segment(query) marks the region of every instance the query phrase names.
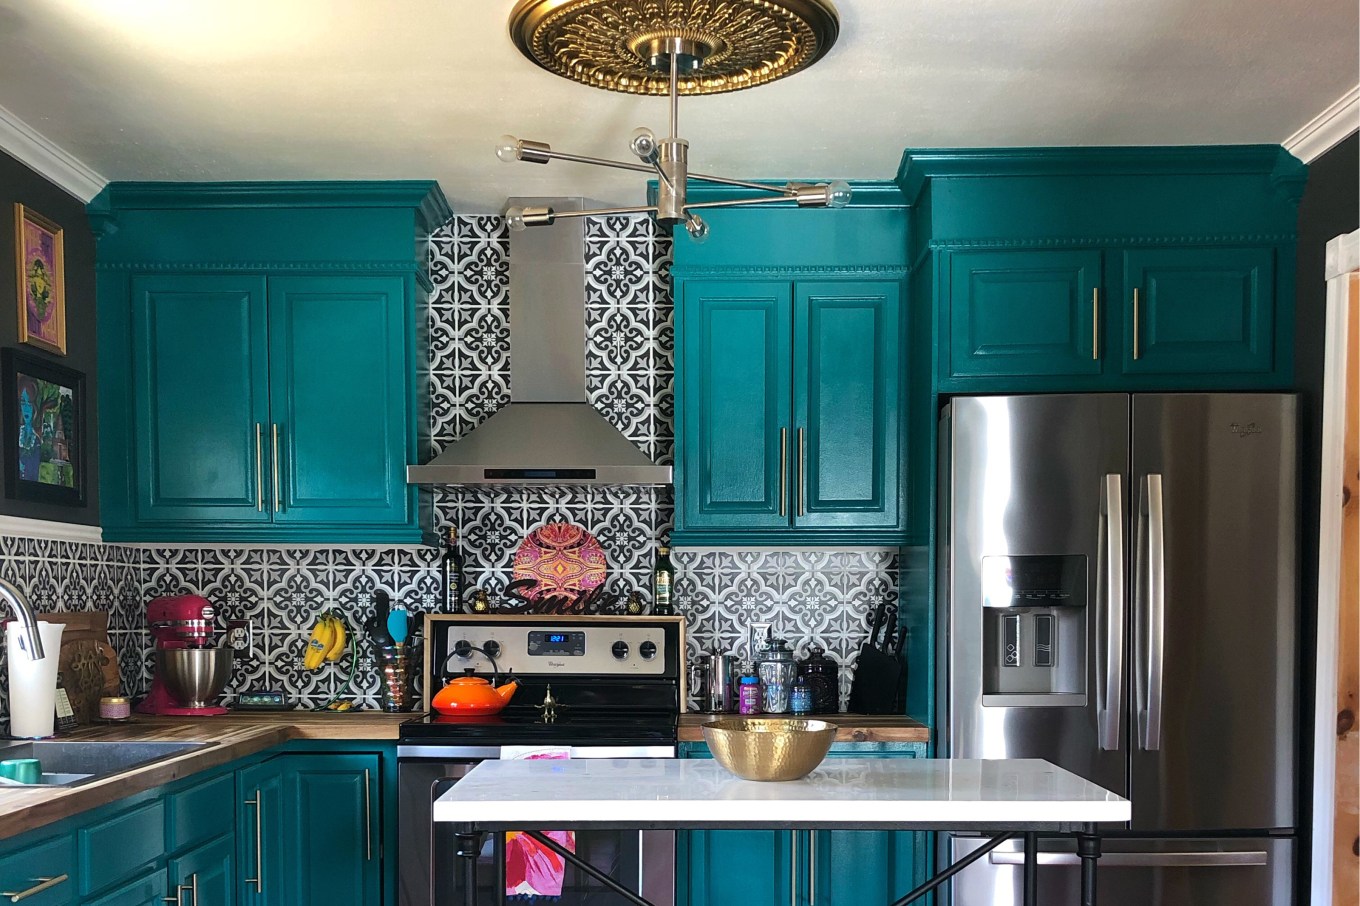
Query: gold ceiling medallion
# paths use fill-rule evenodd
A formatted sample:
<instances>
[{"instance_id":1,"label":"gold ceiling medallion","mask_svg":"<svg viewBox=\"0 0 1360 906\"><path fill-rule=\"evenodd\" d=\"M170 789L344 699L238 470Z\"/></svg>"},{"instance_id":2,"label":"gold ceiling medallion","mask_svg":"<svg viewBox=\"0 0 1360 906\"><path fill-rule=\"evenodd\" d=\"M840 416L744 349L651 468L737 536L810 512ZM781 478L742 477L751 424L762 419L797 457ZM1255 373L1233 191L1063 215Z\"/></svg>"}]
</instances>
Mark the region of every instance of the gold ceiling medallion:
<instances>
[{"instance_id":1,"label":"gold ceiling medallion","mask_svg":"<svg viewBox=\"0 0 1360 906\"><path fill-rule=\"evenodd\" d=\"M713 94L758 86L792 74L819 60L837 40L839 22L834 6L821 0L520 0L510 16L510 35L521 52L534 63L555 74L593 87L636 94L665 95L669 90L668 73L656 69L657 50L668 39L680 39L698 47L702 70L680 72L677 92L682 95Z\"/></svg>"},{"instance_id":2,"label":"gold ceiling medallion","mask_svg":"<svg viewBox=\"0 0 1360 906\"><path fill-rule=\"evenodd\" d=\"M548 144L503 136L496 149L499 159L542 164L562 160L649 173L657 178L657 204L586 211L557 211L545 206L506 209L505 216L512 231L551 224L558 217L649 212L664 227L683 223L692 239L703 241L709 228L696 211L705 208L785 202L804 207L843 207L850 202L851 188L844 181L777 186L688 172L688 142L678 136L678 96L712 94L758 86L795 73L822 58L836 40L840 22L829 0L519 0L511 14L509 31L517 47L531 61L550 72L592 87L627 93L670 96L670 129L668 138L658 138L647 128L635 130L628 145L637 161L616 161L554 151ZM774 193L768 196L690 203L686 196L690 179Z\"/></svg>"}]
</instances>

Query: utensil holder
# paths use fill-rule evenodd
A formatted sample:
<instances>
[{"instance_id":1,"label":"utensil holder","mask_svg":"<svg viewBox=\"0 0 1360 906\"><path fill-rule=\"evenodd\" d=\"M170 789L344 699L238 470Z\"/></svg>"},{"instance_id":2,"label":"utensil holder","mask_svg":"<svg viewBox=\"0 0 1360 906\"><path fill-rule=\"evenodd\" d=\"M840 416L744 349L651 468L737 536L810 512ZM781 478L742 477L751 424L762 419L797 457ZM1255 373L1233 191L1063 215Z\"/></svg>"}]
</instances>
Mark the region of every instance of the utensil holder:
<instances>
[{"instance_id":1,"label":"utensil holder","mask_svg":"<svg viewBox=\"0 0 1360 906\"><path fill-rule=\"evenodd\" d=\"M379 680L379 705L382 711L396 713L410 711L415 700L413 685L414 674L411 666L417 662L410 644L398 646L394 645L375 645Z\"/></svg>"}]
</instances>

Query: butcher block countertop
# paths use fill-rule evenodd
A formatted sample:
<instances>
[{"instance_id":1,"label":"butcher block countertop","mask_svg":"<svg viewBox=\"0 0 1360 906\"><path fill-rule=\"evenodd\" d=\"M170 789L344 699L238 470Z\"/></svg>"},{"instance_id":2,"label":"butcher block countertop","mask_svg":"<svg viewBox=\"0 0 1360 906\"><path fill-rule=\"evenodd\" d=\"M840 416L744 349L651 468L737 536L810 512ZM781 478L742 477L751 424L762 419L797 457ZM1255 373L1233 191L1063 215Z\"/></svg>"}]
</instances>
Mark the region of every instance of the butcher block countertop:
<instances>
[{"instance_id":1,"label":"butcher block countertop","mask_svg":"<svg viewBox=\"0 0 1360 906\"><path fill-rule=\"evenodd\" d=\"M806 715L810 719L823 720L837 725L838 729L834 742L903 742L920 743L929 742L930 734L927 725L903 716L893 715L873 715L840 713L828 715ZM689 712L680 715L677 738L682 742L703 742L701 725L720 718L738 718L736 714L718 714Z\"/></svg>"},{"instance_id":2,"label":"butcher block countertop","mask_svg":"<svg viewBox=\"0 0 1360 906\"><path fill-rule=\"evenodd\" d=\"M199 718L135 715L128 722L92 725L59 735L56 741L188 741L214 744L98 780L71 787L0 788L0 840L147 790L296 739L337 740L397 740L399 724L414 715L377 712L319 713L292 710L288 712L240 713Z\"/></svg>"}]
</instances>

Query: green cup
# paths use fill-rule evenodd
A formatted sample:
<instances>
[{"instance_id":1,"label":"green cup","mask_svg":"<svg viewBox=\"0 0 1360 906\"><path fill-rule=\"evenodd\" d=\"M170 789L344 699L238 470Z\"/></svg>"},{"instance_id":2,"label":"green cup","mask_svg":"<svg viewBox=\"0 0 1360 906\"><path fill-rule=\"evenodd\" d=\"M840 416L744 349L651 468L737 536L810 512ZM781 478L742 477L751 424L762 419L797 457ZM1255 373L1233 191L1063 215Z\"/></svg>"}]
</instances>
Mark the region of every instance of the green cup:
<instances>
[{"instance_id":1,"label":"green cup","mask_svg":"<svg viewBox=\"0 0 1360 906\"><path fill-rule=\"evenodd\" d=\"M0 760L0 775L21 783L32 784L38 783L41 778L41 765L39 759L27 758L23 759Z\"/></svg>"}]
</instances>

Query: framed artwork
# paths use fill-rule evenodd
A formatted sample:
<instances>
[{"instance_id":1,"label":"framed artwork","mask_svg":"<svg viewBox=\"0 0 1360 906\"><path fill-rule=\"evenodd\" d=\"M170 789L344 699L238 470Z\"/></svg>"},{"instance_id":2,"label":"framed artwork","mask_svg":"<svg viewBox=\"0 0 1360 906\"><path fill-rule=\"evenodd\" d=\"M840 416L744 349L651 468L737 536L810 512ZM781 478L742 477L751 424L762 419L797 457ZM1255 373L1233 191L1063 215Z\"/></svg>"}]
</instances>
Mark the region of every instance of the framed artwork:
<instances>
[{"instance_id":1,"label":"framed artwork","mask_svg":"<svg viewBox=\"0 0 1360 906\"><path fill-rule=\"evenodd\" d=\"M81 373L11 348L0 349L0 391L3 395L3 431L5 486L6 497L72 506L86 505L85 445L86 416L85 377Z\"/></svg>"},{"instance_id":2,"label":"framed artwork","mask_svg":"<svg viewBox=\"0 0 1360 906\"><path fill-rule=\"evenodd\" d=\"M61 355L66 355L65 288L63 230L55 223L16 202L15 209L15 234L18 283L18 338L20 342L30 344Z\"/></svg>"}]
</instances>

